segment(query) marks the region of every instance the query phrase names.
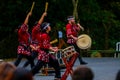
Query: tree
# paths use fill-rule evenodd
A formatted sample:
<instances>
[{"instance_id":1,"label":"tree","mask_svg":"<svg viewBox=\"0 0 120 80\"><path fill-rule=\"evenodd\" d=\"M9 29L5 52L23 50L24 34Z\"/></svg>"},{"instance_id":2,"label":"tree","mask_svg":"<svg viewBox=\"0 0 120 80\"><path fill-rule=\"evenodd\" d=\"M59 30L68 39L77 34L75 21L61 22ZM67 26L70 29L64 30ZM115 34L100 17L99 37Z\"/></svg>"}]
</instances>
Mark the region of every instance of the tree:
<instances>
[{"instance_id":1,"label":"tree","mask_svg":"<svg viewBox=\"0 0 120 80\"><path fill-rule=\"evenodd\" d=\"M78 4L79 0L72 0L73 6L74 7L73 10L73 15L77 21L79 18L78 17L78 13L77 8L78 10Z\"/></svg>"},{"instance_id":2,"label":"tree","mask_svg":"<svg viewBox=\"0 0 120 80\"><path fill-rule=\"evenodd\" d=\"M110 41L109 36L109 32L111 28L112 27L117 25L115 24L117 20L115 20L115 16L116 17L112 12L106 10L102 10L104 11L101 11L101 21L103 26L105 30L105 49L109 49L109 39Z\"/></svg>"}]
</instances>

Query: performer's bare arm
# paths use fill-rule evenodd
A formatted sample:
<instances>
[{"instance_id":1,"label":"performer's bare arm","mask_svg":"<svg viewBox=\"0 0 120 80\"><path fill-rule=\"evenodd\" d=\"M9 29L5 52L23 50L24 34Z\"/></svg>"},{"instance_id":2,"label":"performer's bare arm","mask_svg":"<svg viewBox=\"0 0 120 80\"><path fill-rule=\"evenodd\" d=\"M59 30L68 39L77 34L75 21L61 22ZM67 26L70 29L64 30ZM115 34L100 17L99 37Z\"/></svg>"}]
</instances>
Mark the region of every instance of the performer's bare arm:
<instances>
[{"instance_id":1,"label":"performer's bare arm","mask_svg":"<svg viewBox=\"0 0 120 80\"><path fill-rule=\"evenodd\" d=\"M33 47L35 46L31 45L29 46L33 49L31 50L37 50L41 47L39 46Z\"/></svg>"},{"instance_id":2,"label":"performer's bare arm","mask_svg":"<svg viewBox=\"0 0 120 80\"><path fill-rule=\"evenodd\" d=\"M83 31L84 31L84 29L78 22L77 26Z\"/></svg>"},{"instance_id":3,"label":"performer's bare arm","mask_svg":"<svg viewBox=\"0 0 120 80\"><path fill-rule=\"evenodd\" d=\"M48 13L44 12L38 22L40 25L43 21L45 16L47 16L47 14Z\"/></svg>"},{"instance_id":4,"label":"performer's bare arm","mask_svg":"<svg viewBox=\"0 0 120 80\"><path fill-rule=\"evenodd\" d=\"M24 24L28 24L29 17L32 15L32 11L34 7L35 3L36 2L33 2L31 8L30 12L28 13L24 22Z\"/></svg>"},{"instance_id":5,"label":"performer's bare arm","mask_svg":"<svg viewBox=\"0 0 120 80\"><path fill-rule=\"evenodd\" d=\"M32 50L36 50L36 48L32 45L30 45L30 46Z\"/></svg>"},{"instance_id":6,"label":"performer's bare arm","mask_svg":"<svg viewBox=\"0 0 120 80\"><path fill-rule=\"evenodd\" d=\"M76 41L78 38L73 36L74 35L70 35L70 37Z\"/></svg>"},{"instance_id":7,"label":"performer's bare arm","mask_svg":"<svg viewBox=\"0 0 120 80\"><path fill-rule=\"evenodd\" d=\"M52 47L52 46L49 48L51 51L58 52L58 47Z\"/></svg>"},{"instance_id":8,"label":"performer's bare arm","mask_svg":"<svg viewBox=\"0 0 120 80\"><path fill-rule=\"evenodd\" d=\"M28 24L29 17L32 15L32 12L29 12L26 17L25 22L24 20L24 24Z\"/></svg>"}]
</instances>

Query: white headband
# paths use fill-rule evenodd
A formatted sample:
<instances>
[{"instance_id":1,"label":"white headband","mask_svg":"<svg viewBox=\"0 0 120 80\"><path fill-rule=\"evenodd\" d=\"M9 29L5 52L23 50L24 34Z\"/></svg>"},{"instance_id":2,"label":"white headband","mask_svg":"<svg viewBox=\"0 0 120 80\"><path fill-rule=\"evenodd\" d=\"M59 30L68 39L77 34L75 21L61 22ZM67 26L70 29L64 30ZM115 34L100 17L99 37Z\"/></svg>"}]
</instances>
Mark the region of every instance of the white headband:
<instances>
[{"instance_id":1,"label":"white headband","mask_svg":"<svg viewBox=\"0 0 120 80\"><path fill-rule=\"evenodd\" d=\"M66 20L71 20L76 18L72 17L70 18L69 18Z\"/></svg>"},{"instance_id":2,"label":"white headband","mask_svg":"<svg viewBox=\"0 0 120 80\"><path fill-rule=\"evenodd\" d=\"M43 29L43 30L47 28L50 24L51 23L47 23L47 24Z\"/></svg>"}]
</instances>

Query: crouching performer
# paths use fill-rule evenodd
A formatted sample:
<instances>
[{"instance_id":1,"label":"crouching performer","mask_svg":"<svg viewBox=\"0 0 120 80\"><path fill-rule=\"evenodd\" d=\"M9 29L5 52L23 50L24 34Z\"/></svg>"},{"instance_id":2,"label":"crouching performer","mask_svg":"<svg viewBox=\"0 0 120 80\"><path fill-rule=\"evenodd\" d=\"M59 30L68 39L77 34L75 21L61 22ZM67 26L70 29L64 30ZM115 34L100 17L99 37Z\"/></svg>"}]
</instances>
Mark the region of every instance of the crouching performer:
<instances>
[{"instance_id":1,"label":"crouching performer","mask_svg":"<svg viewBox=\"0 0 120 80\"><path fill-rule=\"evenodd\" d=\"M16 65L14 66L18 66L20 63L23 57L24 57L28 60L31 65L31 69L34 65L34 64L30 51L29 46L31 42L30 35L28 32L28 22L29 18L32 14L33 13L29 12L26 17L25 21L24 22L20 27L18 30L18 39L19 43L17 51L18 55L16 60L14 64Z\"/></svg>"},{"instance_id":2,"label":"crouching performer","mask_svg":"<svg viewBox=\"0 0 120 80\"><path fill-rule=\"evenodd\" d=\"M34 75L47 63L52 67L55 69L55 80L60 80L61 76L60 71L60 67L58 61L54 56L55 55L49 54L49 50L51 50L55 52L59 51L58 50L58 48L56 47L52 47L50 43L50 38L49 33L51 30L50 24L45 22L42 24L41 25L40 29L41 27L41 34L40 34L38 39L39 43L39 47L40 46L38 50L39 54L38 52L38 60L37 64L33 67L31 71L33 74Z\"/></svg>"}]
</instances>

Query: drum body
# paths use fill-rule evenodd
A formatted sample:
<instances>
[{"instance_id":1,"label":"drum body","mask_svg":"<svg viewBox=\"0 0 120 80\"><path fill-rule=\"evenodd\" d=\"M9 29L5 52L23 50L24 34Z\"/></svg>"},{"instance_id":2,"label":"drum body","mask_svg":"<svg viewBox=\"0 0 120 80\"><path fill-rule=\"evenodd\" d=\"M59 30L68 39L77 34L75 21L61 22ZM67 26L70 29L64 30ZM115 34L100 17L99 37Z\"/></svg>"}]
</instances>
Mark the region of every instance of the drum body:
<instances>
[{"instance_id":1,"label":"drum body","mask_svg":"<svg viewBox=\"0 0 120 80\"><path fill-rule=\"evenodd\" d=\"M49 53L54 55L58 61L60 65L61 64L65 64L64 63L62 59L63 57L66 58L70 58L72 55L76 53L74 46L70 46L64 49L60 49L57 53L51 51L50 53L49 51Z\"/></svg>"},{"instance_id":2,"label":"drum body","mask_svg":"<svg viewBox=\"0 0 120 80\"><path fill-rule=\"evenodd\" d=\"M76 53L74 46L70 46L62 50L62 57L66 58L70 58L74 53Z\"/></svg>"},{"instance_id":3,"label":"drum body","mask_svg":"<svg viewBox=\"0 0 120 80\"><path fill-rule=\"evenodd\" d=\"M60 63L58 64L63 64L62 55L62 53L60 49L57 53L56 53L52 51L49 52L49 53L54 55L58 61Z\"/></svg>"}]
</instances>

